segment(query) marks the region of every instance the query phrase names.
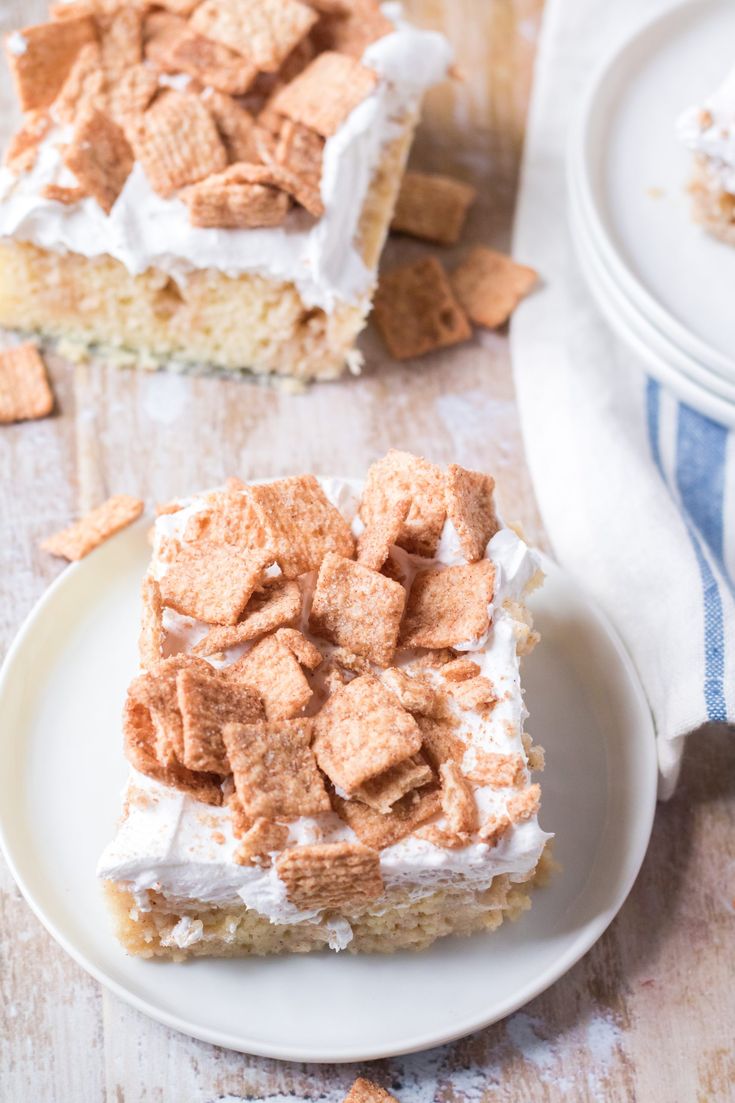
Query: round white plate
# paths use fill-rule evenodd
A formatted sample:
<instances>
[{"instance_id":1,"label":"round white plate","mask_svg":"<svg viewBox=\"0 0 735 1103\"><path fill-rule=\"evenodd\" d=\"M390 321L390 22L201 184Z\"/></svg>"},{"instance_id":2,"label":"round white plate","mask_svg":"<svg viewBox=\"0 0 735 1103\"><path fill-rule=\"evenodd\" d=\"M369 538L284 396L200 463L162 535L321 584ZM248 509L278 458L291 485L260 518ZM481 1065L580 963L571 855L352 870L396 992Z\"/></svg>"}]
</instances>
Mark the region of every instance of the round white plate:
<instances>
[{"instance_id":1,"label":"round white plate","mask_svg":"<svg viewBox=\"0 0 735 1103\"><path fill-rule=\"evenodd\" d=\"M585 216L598 249L618 285L658 329L699 362L735 380L735 333L731 300L735 277L735 248L717 241L692 220L687 184L692 171L692 154L676 138L675 123L682 109L702 102L732 67L735 36L735 4L730 0L691 0L661 15L618 48L593 81L571 134L568 168L578 186Z\"/></svg>"},{"instance_id":2,"label":"round white plate","mask_svg":"<svg viewBox=\"0 0 735 1103\"><path fill-rule=\"evenodd\" d=\"M579 263L588 285L603 315L616 333L643 362L650 373L676 394L678 398L726 426L735 426L735 380L731 383L695 361L657 329L625 296L596 252L581 210L575 201L574 190L571 186L569 208L570 228Z\"/></svg>"},{"instance_id":3,"label":"round white plate","mask_svg":"<svg viewBox=\"0 0 735 1103\"><path fill-rule=\"evenodd\" d=\"M94 865L114 831L126 769L121 752L120 715L127 684L136 669L140 581L150 555L142 521L64 572L29 616L8 656L0 680L0 836L8 862L25 897L48 930L84 968L123 999L170 1026L211 1043L264 1056L303 1061L347 1061L368 1059L421 1049L453 1039L503 1017L548 987L577 961L600 936L623 903L643 860L652 825L658 776L650 712L629 658L607 623L560 569L549 561L547 583L531 602L544 640L524 666L533 737L547 748L548 766L543 778L543 825L557 833L555 855L564 867L547 887L535 891L533 910L494 934L441 941L425 953L384 956L323 953L266 959L204 960L181 964L147 962L128 957L114 939Z\"/></svg>"}]
</instances>

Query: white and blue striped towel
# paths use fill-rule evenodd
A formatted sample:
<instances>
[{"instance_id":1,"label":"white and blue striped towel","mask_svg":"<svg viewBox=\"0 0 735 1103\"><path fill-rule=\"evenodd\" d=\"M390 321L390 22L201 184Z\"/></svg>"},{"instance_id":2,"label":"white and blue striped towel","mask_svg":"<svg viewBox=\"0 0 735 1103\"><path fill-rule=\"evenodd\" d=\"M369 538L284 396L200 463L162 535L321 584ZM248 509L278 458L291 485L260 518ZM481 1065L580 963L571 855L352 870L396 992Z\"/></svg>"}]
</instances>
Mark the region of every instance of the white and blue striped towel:
<instances>
[{"instance_id":1,"label":"white and blue striped towel","mask_svg":"<svg viewBox=\"0 0 735 1103\"><path fill-rule=\"evenodd\" d=\"M662 798L671 794L676 783L685 736L709 722L735 722L735 441L731 432L676 400L645 373L600 317L576 263L566 221L567 198L564 161L568 121L592 69L606 53L610 43L672 0L649 0L642 14L640 0L549 0L537 65L514 240L514 256L538 269L545 285L518 310L512 325L512 357L527 456L544 522L557 558L599 602L619 631L636 664L649 700L657 730Z\"/></svg>"}]
</instances>

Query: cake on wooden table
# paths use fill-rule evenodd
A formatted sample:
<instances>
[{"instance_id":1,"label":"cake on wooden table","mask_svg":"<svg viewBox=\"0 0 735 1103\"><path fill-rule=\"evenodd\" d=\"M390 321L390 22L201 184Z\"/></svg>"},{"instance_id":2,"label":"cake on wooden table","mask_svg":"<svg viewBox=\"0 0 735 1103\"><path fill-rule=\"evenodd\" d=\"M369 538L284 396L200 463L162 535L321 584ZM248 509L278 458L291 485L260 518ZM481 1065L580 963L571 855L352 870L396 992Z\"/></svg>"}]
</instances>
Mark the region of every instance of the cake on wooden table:
<instances>
[{"instance_id":1,"label":"cake on wooden table","mask_svg":"<svg viewBox=\"0 0 735 1103\"><path fill-rule=\"evenodd\" d=\"M679 137L695 155L695 163L690 188L694 203L694 217L710 232L727 243L735 245L735 67L720 86L701 104L690 108L680 116L677 126Z\"/></svg>"},{"instance_id":2,"label":"cake on wooden table","mask_svg":"<svg viewBox=\"0 0 735 1103\"><path fill-rule=\"evenodd\" d=\"M451 52L441 35L409 27L396 4L378 5L377 0L170 0L122 4L113 0L73 0L52 5L48 22L9 34L5 48L24 117L8 148L0 179L0 324L130 353L145 364L198 364L307 378L332 378L359 361L353 345L370 307L377 267L425 89L445 76Z\"/></svg>"},{"instance_id":3,"label":"cake on wooden table","mask_svg":"<svg viewBox=\"0 0 735 1103\"><path fill-rule=\"evenodd\" d=\"M494 511L493 478L452 465L446 471L410 454L393 451L370 468L365 485L304 475L251 486L231 479L224 487L164 506L154 527L152 563L144 582L139 674L130 683L123 719L125 751L131 767L119 829L99 863L122 944L135 955L174 957L302 952L324 947L379 952L424 948L443 935L493 929L530 906L530 888L544 871L547 835L538 824L540 790L530 772L543 766L543 755L525 732L519 661L537 640L523 599L542 579L537 557Z\"/></svg>"}]
</instances>

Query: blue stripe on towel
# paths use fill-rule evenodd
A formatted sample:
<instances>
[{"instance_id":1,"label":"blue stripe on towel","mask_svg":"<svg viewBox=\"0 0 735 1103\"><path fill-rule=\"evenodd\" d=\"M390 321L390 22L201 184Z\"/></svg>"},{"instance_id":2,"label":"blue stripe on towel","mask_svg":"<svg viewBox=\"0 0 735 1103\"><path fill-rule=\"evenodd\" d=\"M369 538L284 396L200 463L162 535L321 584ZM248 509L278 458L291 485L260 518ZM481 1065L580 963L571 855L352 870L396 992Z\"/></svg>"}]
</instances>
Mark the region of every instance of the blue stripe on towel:
<instances>
[{"instance_id":1,"label":"blue stripe on towel","mask_svg":"<svg viewBox=\"0 0 735 1103\"><path fill-rule=\"evenodd\" d=\"M698 527L716 557L722 559L723 535L722 515L724 486L724 443L718 431L720 427L680 403L678 407L676 472L677 487L684 510L683 517L699 568L702 583L704 606L704 646L705 674L703 690L708 719L712 721L727 721L727 711L724 687L724 629L722 601L717 581L708 561L697 531ZM649 441L652 457L663 480L667 482L661 458L659 438L660 430L660 385L650 378L647 383L646 400Z\"/></svg>"}]
</instances>

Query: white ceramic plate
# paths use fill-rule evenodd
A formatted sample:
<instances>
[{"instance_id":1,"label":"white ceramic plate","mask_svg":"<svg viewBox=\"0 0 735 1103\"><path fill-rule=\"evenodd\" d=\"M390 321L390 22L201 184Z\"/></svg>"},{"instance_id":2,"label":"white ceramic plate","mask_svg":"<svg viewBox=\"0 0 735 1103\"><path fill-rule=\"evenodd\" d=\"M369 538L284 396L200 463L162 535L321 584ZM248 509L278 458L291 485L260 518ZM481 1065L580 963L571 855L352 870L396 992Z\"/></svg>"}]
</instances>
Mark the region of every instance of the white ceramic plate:
<instances>
[{"instance_id":1,"label":"white ceramic plate","mask_svg":"<svg viewBox=\"0 0 735 1103\"><path fill-rule=\"evenodd\" d=\"M692 154L676 139L675 122L682 109L702 101L732 67L735 36L735 4L730 0L696 0L675 6L617 48L592 83L571 136L568 167L578 186L585 217L600 253L619 286L657 328L704 365L735 381L735 332L731 300L735 277L735 248L716 241L692 221L687 185L692 169Z\"/></svg>"},{"instance_id":2,"label":"white ceramic plate","mask_svg":"<svg viewBox=\"0 0 735 1103\"><path fill-rule=\"evenodd\" d=\"M572 185L570 189L569 216L570 228L580 266L590 289L602 313L615 332L642 361L649 372L675 393L678 398L723 424L735 427L735 378L732 383L698 363L658 330L625 296L614 280L601 257L597 254Z\"/></svg>"},{"instance_id":3,"label":"white ceramic plate","mask_svg":"<svg viewBox=\"0 0 735 1103\"><path fill-rule=\"evenodd\" d=\"M441 941L426 953L388 956L315 955L177 964L144 962L127 956L115 941L94 871L98 854L113 834L126 770L121 751L120 712L128 682L136 670L139 586L150 554L142 521L64 572L31 613L12 648L0 678L0 834L7 859L26 899L50 932L84 968L123 999L162 1022L201 1039L241 1051L285 1059L309 1061L358 1061L421 1049L450 1040L503 1017L548 987L590 948L622 905L642 862L650 834L656 794L656 759L650 713L631 663L609 626L558 567L548 563L548 583L531 602L545 641L526 663L527 698L534 738L547 747L548 767L543 779L543 825L557 833L555 854L564 867L549 887L536 891L533 911L494 934Z\"/></svg>"}]
</instances>

